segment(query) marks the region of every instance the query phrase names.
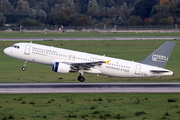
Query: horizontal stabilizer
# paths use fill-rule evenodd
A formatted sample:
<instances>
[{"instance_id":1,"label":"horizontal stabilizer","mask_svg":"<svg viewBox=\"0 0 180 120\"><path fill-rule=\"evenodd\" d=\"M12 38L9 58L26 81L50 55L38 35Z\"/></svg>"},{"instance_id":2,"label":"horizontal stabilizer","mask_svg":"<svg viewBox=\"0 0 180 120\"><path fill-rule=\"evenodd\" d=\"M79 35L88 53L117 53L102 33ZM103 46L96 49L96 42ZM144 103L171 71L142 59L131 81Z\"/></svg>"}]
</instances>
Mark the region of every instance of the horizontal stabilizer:
<instances>
[{"instance_id":1,"label":"horizontal stabilizer","mask_svg":"<svg viewBox=\"0 0 180 120\"><path fill-rule=\"evenodd\" d=\"M151 72L156 73L162 73L169 72L169 71L157 70L151 70Z\"/></svg>"}]
</instances>

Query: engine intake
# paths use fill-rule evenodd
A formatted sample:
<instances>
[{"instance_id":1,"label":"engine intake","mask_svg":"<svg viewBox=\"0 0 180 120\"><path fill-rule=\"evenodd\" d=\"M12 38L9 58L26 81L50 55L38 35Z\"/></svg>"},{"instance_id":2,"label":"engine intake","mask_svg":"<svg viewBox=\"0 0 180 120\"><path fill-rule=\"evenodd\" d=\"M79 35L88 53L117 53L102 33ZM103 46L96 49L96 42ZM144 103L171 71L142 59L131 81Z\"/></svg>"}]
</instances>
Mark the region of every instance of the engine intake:
<instances>
[{"instance_id":1,"label":"engine intake","mask_svg":"<svg viewBox=\"0 0 180 120\"><path fill-rule=\"evenodd\" d=\"M69 73L70 71L70 65L65 64L63 63L55 62L52 68L52 71L59 73Z\"/></svg>"}]
</instances>

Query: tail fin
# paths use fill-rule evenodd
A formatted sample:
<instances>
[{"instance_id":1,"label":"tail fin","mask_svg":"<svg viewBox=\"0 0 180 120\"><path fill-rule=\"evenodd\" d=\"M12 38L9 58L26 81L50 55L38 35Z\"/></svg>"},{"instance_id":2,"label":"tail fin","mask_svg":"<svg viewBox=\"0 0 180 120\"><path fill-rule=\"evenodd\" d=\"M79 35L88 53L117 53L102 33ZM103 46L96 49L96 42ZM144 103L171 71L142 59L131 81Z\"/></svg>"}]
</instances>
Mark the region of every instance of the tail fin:
<instances>
[{"instance_id":1,"label":"tail fin","mask_svg":"<svg viewBox=\"0 0 180 120\"><path fill-rule=\"evenodd\" d=\"M144 60L139 63L141 63L145 64L159 67L164 68L165 68L166 65L173 50L175 46L176 42L170 41L168 41L166 42L156 50L150 55L145 59Z\"/></svg>"}]
</instances>

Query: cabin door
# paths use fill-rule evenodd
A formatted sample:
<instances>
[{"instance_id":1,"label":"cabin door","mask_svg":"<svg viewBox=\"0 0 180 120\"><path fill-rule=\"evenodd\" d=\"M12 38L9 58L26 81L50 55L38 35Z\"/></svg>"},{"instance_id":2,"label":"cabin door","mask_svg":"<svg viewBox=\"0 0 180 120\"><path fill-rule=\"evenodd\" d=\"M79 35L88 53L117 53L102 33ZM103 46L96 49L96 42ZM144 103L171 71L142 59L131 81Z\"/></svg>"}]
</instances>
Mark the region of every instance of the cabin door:
<instances>
[{"instance_id":1,"label":"cabin door","mask_svg":"<svg viewBox=\"0 0 180 120\"><path fill-rule=\"evenodd\" d=\"M31 45L29 44L27 44L25 48L25 50L24 54L29 55L30 55L30 53Z\"/></svg>"},{"instance_id":2,"label":"cabin door","mask_svg":"<svg viewBox=\"0 0 180 120\"><path fill-rule=\"evenodd\" d=\"M136 67L135 74L140 75L141 71L141 65L137 64Z\"/></svg>"}]
</instances>

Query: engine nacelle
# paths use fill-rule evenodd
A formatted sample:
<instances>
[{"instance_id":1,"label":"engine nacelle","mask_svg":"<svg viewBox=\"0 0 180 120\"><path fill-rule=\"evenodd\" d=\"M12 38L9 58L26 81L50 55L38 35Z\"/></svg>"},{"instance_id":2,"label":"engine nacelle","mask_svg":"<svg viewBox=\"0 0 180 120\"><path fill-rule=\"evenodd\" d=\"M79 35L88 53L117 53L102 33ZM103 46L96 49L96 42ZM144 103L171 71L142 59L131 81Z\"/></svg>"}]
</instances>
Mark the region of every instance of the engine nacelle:
<instances>
[{"instance_id":1,"label":"engine nacelle","mask_svg":"<svg viewBox=\"0 0 180 120\"><path fill-rule=\"evenodd\" d=\"M55 62L52 68L53 71L59 73L69 73L70 71L70 65L65 64L63 63Z\"/></svg>"}]
</instances>

